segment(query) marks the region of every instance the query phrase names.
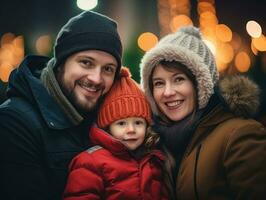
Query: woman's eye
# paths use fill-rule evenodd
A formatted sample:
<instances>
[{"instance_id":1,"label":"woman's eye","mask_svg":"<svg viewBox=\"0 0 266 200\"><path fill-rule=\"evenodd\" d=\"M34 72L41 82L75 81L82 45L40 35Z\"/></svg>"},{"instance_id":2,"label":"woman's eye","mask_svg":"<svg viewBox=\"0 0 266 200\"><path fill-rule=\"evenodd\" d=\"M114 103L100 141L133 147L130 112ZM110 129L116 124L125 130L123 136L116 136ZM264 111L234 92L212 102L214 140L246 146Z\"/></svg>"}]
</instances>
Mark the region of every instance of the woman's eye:
<instances>
[{"instance_id":1,"label":"woman's eye","mask_svg":"<svg viewBox=\"0 0 266 200\"><path fill-rule=\"evenodd\" d=\"M153 81L153 86L155 87L159 87L163 85L163 82L159 81L155 81L154 83Z\"/></svg>"},{"instance_id":2,"label":"woman's eye","mask_svg":"<svg viewBox=\"0 0 266 200\"><path fill-rule=\"evenodd\" d=\"M185 78L181 76L177 76L179 77L175 77L175 82L180 82L184 80L185 80Z\"/></svg>"}]
</instances>

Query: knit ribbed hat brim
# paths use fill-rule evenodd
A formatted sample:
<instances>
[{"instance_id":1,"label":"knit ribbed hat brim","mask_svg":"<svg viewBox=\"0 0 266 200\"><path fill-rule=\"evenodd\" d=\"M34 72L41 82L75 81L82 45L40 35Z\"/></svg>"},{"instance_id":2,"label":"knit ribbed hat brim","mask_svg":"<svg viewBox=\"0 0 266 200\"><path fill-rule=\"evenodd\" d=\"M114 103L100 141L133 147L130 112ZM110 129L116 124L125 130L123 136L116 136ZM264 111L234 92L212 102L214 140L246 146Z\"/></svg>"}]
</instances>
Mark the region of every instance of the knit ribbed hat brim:
<instances>
[{"instance_id":1,"label":"knit ribbed hat brim","mask_svg":"<svg viewBox=\"0 0 266 200\"><path fill-rule=\"evenodd\" d=\"M149 104L143 92L139 86L134 80L130 78L130 73L127 68L122 67L119 79L115 81L115 82L111 89L106 96L99 110L98 115L97 123L100 128L106 128L114 122L118 120L127 118L132 117L140 117L145 119L149 123L151 123L151 109Z\"/></svg>"}]
</instances>

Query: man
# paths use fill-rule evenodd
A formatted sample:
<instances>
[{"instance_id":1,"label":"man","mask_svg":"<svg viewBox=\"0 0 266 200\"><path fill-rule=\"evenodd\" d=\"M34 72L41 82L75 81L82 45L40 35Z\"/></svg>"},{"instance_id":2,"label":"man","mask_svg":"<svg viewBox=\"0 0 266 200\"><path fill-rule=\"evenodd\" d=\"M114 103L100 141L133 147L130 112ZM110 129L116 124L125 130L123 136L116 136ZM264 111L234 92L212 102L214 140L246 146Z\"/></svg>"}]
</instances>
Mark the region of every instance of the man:
<instances>
[{"instance_id":1,"label":"man","mask_svg":"<svg viewBox=\"0 0 266 200\"><path fill-rule=\"evenodd\" d=\"M110 89L121 67L121 61L122 47L116 24L112 19L94 12L86 11L72 18L64 25L58 34L54 48L54 56L48 63L48 58L39 56L27 56L19 67L11 73L7 92L8 98L0 107L0 198L5 200L14 199L32 199L36 200L43 199L60 199L66 182L68 164L75 155L89 147L88 136L89 129L95 118L98 106L102 98Z\"/></svg>"}]
</instances>

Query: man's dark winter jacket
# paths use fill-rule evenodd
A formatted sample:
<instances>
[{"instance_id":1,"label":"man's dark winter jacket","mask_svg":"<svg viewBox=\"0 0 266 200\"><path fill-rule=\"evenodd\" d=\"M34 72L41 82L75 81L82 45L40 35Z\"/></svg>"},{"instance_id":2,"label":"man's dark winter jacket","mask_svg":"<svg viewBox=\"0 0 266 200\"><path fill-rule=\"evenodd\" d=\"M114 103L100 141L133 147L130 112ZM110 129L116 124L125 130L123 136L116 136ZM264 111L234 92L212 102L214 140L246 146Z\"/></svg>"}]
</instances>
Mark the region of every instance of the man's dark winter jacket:
<instances>
[{"instance_id":1,"label":"man's dark winter jacket","mask_svg":"<svg viewBox=\"0 0 266 200\"><path fill-rule=\"evenodd\" d=\"M61 199L64 188L66 182L68 165L72 158L80 152L88 148L88 131L94 118L93 114L80 125L75 127L68 119L55 101L43 86L39 78L42 70L46 64L49 58L36 56L28 56L17 69L12 72L9 80L8 93L9 99L0 106L0 189L1 199L7 200L12 199L32 199L36 200Z\"/></svg>"}]
</instances>

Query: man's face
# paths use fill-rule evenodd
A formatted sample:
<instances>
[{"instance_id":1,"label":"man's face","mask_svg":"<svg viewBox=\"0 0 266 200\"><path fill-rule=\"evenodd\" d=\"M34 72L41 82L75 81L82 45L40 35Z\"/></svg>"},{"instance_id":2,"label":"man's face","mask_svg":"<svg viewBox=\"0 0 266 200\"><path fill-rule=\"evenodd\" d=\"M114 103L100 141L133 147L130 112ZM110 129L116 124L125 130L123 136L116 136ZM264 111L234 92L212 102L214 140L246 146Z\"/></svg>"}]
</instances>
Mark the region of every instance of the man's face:
<instances>
[{"instance_id":1,"label":"man's face","mask_svg":"<svg viewBox=\"0 0 266 200\"><path fill-rule=\"evenodd\" d=\"M118 68L116 59L110 54L106 52L97 50L86 50L74 54L68 57L63 65L59 67L57 74L57 79L60 86L63 92L73 105L77 108L79 112L85 113L90 111L94 109L97 104L97 102L101 96L107 93L112 86L117 68Z\"/></svg>"}]
</instances>

